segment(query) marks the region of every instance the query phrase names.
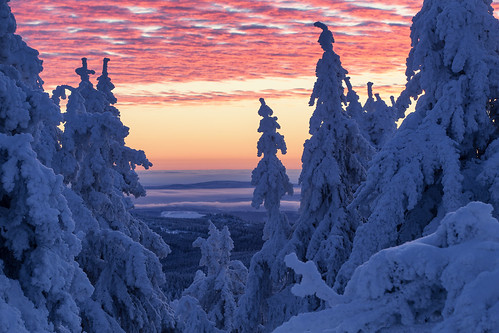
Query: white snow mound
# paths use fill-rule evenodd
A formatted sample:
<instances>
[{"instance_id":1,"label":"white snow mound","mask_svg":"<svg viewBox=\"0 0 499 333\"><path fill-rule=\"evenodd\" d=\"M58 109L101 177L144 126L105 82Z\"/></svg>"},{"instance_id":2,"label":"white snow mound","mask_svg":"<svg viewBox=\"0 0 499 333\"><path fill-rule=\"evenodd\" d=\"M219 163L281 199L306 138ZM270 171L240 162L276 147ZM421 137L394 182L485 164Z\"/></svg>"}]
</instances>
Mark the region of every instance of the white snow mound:
<instances>
[{"instance_id":1,"label":"white snow mound","mask_svg":"<svg viewBox=\"0 0 499 333\"><path fill-rule=\"evenodd\" d=\"M372 256L367 262L356 269L345 290L344 295L338 297L331 307L323 311L298 315L273 332L374 332L379 330L385 332L478 332L495 331L499 325L499 289L496 284L499 279L499 222L491 216L493 206L479 202L471 202L466 206L446 215L435 233L423 238L395 247L383 250ZM306 283L315 284L307 288L322 291L325 286L309 278Z\"/></svg>"}]
</instances>

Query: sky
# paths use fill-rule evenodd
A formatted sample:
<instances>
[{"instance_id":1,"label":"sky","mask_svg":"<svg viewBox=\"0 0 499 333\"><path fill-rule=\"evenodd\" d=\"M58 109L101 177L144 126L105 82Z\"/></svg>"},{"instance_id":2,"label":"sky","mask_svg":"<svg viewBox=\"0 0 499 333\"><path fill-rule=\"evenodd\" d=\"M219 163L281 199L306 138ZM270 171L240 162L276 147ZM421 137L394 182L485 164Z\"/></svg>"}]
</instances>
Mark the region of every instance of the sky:
<instances>
[{"instance_id":1,"label":"sky","mask_svg":"<svg viewBox=\"0 0 499 333\"><path fill-rule=\"evenodd\" d=\"M323 53L317 41L321 31L312 25L317 20L328 25L335 38L334 48L361 98L365 98L367 81L374 81L374 90L387 102L390 95L398 96L405 83L405 60L410 49L410 26L412 17L421 7L423 0L307 0L166 1L92 0L11 0L10 5L17 22L17 31L30 46L38 50L44 66L41 76L47 93L61 84L78 85L80 79L73 70L81 66L81 57L88 57L88 65L98 73L91 80L94 84L101 70L103 57L110 57L109 70L123 123L130 128L127 146L145 151L155 170L216 169L253 169L258 161L256 143L259 137L257 130L260 118L257 113L261 96L273 110L287 143L288 153L280 158L288 169L300 169L304 141L308 138L308 121L313 111L308 102L315 78L315 65Z\"/></svg>"}]
</instances>

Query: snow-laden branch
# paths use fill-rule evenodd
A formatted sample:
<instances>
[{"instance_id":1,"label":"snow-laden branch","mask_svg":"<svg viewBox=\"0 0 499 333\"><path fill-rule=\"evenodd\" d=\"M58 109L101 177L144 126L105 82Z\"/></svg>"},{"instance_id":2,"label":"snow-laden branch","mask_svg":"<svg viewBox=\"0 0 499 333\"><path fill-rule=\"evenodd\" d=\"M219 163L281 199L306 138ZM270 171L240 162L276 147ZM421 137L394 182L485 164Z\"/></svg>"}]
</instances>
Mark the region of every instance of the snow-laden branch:
<instances>
[{"instance_id":1,"label":"snow-laden branch","mask_svg":"<svg viewBox=\"0 0 499 333\"><path fill-rule=\"evenodd\" d=\"M336 304L341 303L344 297L336 293L333 289L328 286L322 278L314 262L312 261L303 262L298 259L297 255L294 252L289 254L285 258L286 265L294 270L296 274L302 275L302 279L300 283L294 285L291 290L297 296L303 297L311 295L315 295L326 302L328 306L332 306Z\"/></svg>"}]
</instances>

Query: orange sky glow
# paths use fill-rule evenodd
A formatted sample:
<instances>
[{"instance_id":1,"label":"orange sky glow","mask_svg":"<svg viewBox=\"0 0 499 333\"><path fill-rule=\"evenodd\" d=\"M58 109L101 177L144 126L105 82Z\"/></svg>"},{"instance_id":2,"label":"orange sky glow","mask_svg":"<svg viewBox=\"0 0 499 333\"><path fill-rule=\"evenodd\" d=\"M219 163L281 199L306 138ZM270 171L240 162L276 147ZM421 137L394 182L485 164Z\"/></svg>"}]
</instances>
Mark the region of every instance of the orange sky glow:
<instances>
[{"instance_id":1,"label":"orange sky glow","mask_svg":"<svg viewBox=\"0 0 499 333\"><path fill-rule=\"evenodd\" d=\"M110 57L109 70L122 120L131 130L126 142L130 147L144 150L156 169L253 169L258 161L256 150L259 98L264 97L279 119L288 147L288 154L281 157L287 168L299 169L304 140L308 137L308 120L314 109L307 104L315 78L315 64L323 53L317 42L320 30L312 26L314 21L322 21L328 25L335 38L334 51L340 55L343 66L348 70L358 94L363 98L367 81L374 81L374 88L388 103L390 95L398 96L405 82L405 60L410 49L409 30L412 17L421 7L423 0L347 0L327 1L321 0L195 1L63 0L11 0L10 5L18 23L17 31L30 46L38 50L44 63L44 70L41 75L47 92L62 84L77 85L79 80L73 69L81 66L80 57L87 57L89 67L97 72L92 81L96 83L104 57Z\"/></svg>"}]
</instances>

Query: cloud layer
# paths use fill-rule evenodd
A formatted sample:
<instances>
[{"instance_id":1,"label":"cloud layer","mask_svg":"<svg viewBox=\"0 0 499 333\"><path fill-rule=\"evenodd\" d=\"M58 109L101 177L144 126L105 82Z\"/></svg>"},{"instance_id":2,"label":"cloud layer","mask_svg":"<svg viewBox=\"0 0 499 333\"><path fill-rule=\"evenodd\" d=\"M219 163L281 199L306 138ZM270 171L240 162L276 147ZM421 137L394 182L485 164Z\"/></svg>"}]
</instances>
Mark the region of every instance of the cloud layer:
<instances>
[{"instance_id":1,"label":"cloud layer","mask_svg":"<svg viewBox=\"0 0 499 333\"><path fill-rule=\"evenodd\" d=\"M330 26L335 38L334 48L340 57L362 99L366 96L365 84L369 81L375 82L375 89L387 102L389 95L398 96L405 82L405 61L410 48L410 27L412 16L419 11L424 0L214 0L162 0L29 0L11 0L10 4L18 24L18 32L30 46L39 50L45 69L42 75L48 91L61 84L78 85L79 78L73 70L81 66L80 57L87 57L89 66L98 73L91 79L95 84L103 57L111 58L109 73L116 86L115 92L123 122L132 128L126 144L145 150L157 169L174 169L253 168L256 162L255 143L258 137L256 131L259 118L256 113L259 106L258 98L264 97L277 114L288 145L288 154L282 159L289 168L300 168L302 145L308 134L307 124L312 109L308 107L308 99L315 80L315 65L323 52L317 42L320 32L312 23L319 20Z\"/></svg>"},{"instance_id":2,"label":"cloud layer","mask_svg":"<svg viewBox=\"0 0 499 333\"><path fill-rule=\"evenodd\" d=\"M314 75L315 64L322 52L317 42L320 31L311 24L319 19L329 25L336 39L335 50L342 58L343 65L354 75L369 73L402 72L409 47L409 27L412 17L420 8L422 1L402 0L395 2L386 0L340 1L309 0L211 1L201 0L169 1L89 0L84 2L75 0L56 1L38 0L11 0L11 6L18 23L18 31L29 44L40 51L45 67L43 77L48 87L66 83L78 83L73 70L80 66L80 57L89 57L89 65L98 72L102 57L111 57L110 70L113 81L121 85L202 81L250 80L268 77L289 79ZM256 97L249 91L230 92L218 91L191 92L165 91L158 94L160 102L185 102L191 100L250 98ZM125 102L134 103L145 96L129 94L121 90ZM290 94L304 94L303 89L312 87L297 86L288 90ZM267 96L280 95L280 89L266 91Z\"/></svg>"}]
</instances>

